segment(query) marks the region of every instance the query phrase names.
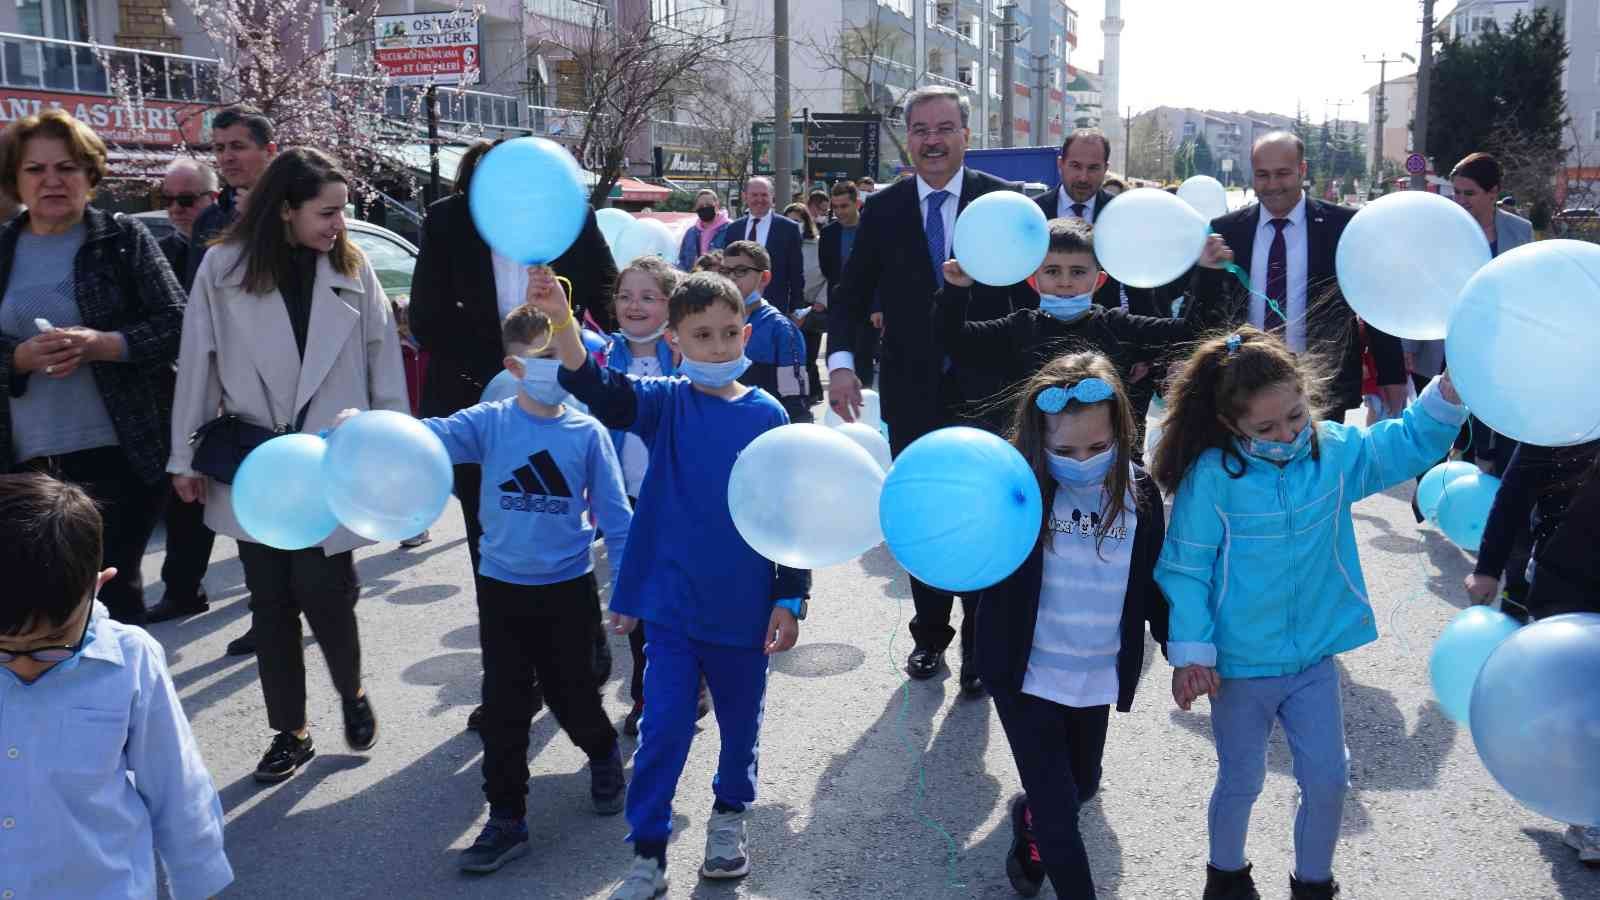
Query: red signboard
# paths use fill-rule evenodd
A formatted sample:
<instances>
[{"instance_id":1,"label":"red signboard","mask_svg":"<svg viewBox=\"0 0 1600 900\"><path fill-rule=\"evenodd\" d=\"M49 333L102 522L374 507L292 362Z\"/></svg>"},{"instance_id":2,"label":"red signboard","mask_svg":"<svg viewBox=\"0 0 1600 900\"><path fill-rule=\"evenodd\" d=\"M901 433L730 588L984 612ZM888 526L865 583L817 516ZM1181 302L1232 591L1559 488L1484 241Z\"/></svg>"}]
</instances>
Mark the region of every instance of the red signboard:
<instances>
[{"instance_id":1,"label":"red signboard","mask_svg":"<svg viewBox=\"0 0 1600 900\"><path fill-rule=\"evenodd\" d=\"M375 16L376 61L389 75L392 83L425 85L432 83L477 84L480 80L479 23L475 14L469 12L423 13Z\"/></svg>"},{"instance_id":2,"label":"red signboard","mask_svg":"<svg viewBox=\"0 0 1600 900\"><path fill-rule=\"evenodd\" d=\"M61 108L89 126L107 143L153 146L198 145L207 139L208 105L148 100L139 108L131 108L108 96L60 93L5 87L0 87L0 127L49 108Z\"/></svg>"}]
</instances>

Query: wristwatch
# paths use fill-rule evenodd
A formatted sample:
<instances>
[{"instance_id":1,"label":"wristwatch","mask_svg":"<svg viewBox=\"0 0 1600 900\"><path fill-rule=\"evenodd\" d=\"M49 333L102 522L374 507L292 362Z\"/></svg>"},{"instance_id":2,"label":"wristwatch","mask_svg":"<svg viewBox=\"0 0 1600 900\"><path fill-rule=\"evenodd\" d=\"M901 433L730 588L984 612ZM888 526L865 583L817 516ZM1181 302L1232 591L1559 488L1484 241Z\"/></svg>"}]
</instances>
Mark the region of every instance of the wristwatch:
<instances>
[{"instance_id":1,"label":"wristwatch","mask_svg":"<svg viewBox=\"0 0 1600 900\"><path fill-rule=\"evenodd\" d=\"M802 598L788 598L775 601L775 606L784 608L792 613L797 620L802 621L806 619L808 611L808 603L806 599Z\"/></svg>"}]
</instances>

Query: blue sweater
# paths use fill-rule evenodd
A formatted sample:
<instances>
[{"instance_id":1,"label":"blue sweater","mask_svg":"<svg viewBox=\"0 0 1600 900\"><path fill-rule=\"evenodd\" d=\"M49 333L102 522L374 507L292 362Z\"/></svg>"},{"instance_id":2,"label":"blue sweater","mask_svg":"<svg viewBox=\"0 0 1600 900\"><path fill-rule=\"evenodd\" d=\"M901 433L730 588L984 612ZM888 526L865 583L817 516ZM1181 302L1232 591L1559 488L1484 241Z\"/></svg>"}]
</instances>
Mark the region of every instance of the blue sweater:
<instances>
[{"instance_id":1,"label":"blue sweater","mask_svg":"<svg viewBox=\"0 0 1600 900\"><path fill-rule=\"evenodd\" d=\"M807 379L805 337L794 322L763 298L750 308L748 318L752 331L746 347L746 354L752 365L739 380L748 386L761 388L778 400L792 421L812 422Z\"/></svg>"},{"instance_id":2,"label":"blue sweater","mask_svg":"<svg viewBox=\"0 0 1600 900\"><path fill-rule=\"evenodd\" d=\"M625 552L632 517L613 443L597 420L566 407L558 418L539 418L522 409L515 397L468 407L447 418L429 418L421 421L442 440L454 464L477 464L483 466L479 517L482 528L480 575L511 584L546 585L578 578L594 570L590 548L596 531L583 514L591 508L603 531L613 574L613 591Z\"/></svg>"},{"instance_id":3,"label":"blue sweater","mask_svg":"<svg viewBox=\"0 0 1600 900\"><path fill-rule=\"evenodd\" d=\"M762 647L767 641L766 629L775 600L808 596L811 573L775 565L752 549L737 532L729 511L727 487L734 462L747 445L764 432L788 424L782 408L765 392L756 389L731 402L697 391L685 377L636 378L601 368L588 359L580 371L561 370L560 383L589 406L605 425L637 433L650 449L650 462L638 499L634 532L609 606L613 611L669 626L698 640L727 646Z\"/></svg>"}]
</instances>

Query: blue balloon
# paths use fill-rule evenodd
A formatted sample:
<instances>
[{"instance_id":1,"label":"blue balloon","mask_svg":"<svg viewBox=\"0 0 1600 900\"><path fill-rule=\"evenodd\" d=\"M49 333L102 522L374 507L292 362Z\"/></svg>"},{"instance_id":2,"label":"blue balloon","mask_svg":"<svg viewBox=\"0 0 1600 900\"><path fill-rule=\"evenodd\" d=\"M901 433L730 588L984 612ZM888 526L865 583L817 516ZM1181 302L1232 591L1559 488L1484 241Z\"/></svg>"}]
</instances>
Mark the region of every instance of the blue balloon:
<instances>
[{"instance_id":1,"label":"blue balloon","mask_svg":"<svg viewBox=\"0 0 1600 900\"><path fill-rule=\"evenodd\" d=\"M453 472L450 459L441 441L419 421L399 412L375 409L356 415L331 433L322 466L329 506L341 524L356 534L373 541L400 540L428 529L442 512L451 494Z\"/></svg>"},{"instance_id":2,"label":"blue balloon","mask_svg":"<svg viewBox=\"0 0 1600 900\"><path fill-rule=\"evenodd\" d=\"M328 444L315 434L289 434L273 438L259 445L247 455L239 467L232 485L231 500L236 520L253 541L281 550L299 550L319 545L335 531L339 524L326 499L327 489L322 467Z\"/></svg>"},{"instance_id":3,"label":"blue balloon","mask_svg":"<svg viewBox=\"0 0 1600 900\"><path fill-rule=\"evenodd\" d=\"M1447 537L1458 546L1475 553L1480 546L1491 508L1501 480L1479 472L1454 479L1444 486L1435 521Z\"/></svg>"},{"instance_id":4,"label":"blue balloon","mask_svg":"<svg viewBox=\"0 0 1600 900\"><path fill-rule=\"evenodd\" d=\"M1480 473L1478 467L1472 463L1457 461L1450 461L1435 466L1426 473L1421 480L1416 492L1416 499L1419 508L1426 520L1434 520L1446 486L1461 477Z\"/></svg>"},{"instance_id":5,"label":"blue balloon","mask_svg":"<svg viewBox=\"0 0 1600 900\"><path fill-rule=\"evenodd\" d=\"M1503 613L1486 606L1471 606L1457 614L1446 627L1436 642L1430 659L1429 670L1435 695L1444 711L1451 719L1461 724L1468 724L1473 687L1484 664L1494 650L1519 627L1516 621Z\"/></svg>"},{"instance_id":6,"label":"blue balloon","mask_svg":"<svg viewBox=\"0 0 1600 900\"><path fill-rule=\"evenodd\" d=\"M816 424L790 424L763 433L740 452L731 472L727 489L727 504L734 525L747 544L767 559L794 568L815 569L850 561L883 540L874 511L885 474L868 452L835 430ZM827 472L826 478L814 477L817 472Z\"/></svg>"},{"instance_id":7,"label":"blue balloon","mask_svg":"<svg viewBox=\"0 0 1600 900\"><path fill-rule=\"evenodd\" d=\"M1491 259L1490 248L1481 227L1458 203L1426 191L1400 191L1380 198L1364 206L1349 222L1338 241L1335 260L1339 287L1352 309L1371 326L1401 338L1429 340L1445 338L1449 321L1468 280ZM1417 265L1417 259L1427 259L1426 265Z\"/></svg>"},{"instance_id":8,"label":"blue balloon","mask_svg":"<svg viewBox=\"0 0 1600 900\"><path fill-rule=\"evenodd\" d=\"M1199 259L1210 231L1209 222L1188 203L1176 196L1154 188L1139 188L1122 194L1098 212L1094 227L1095 256L1104 270L1125 285L1143 288L1152 288L1168 284L1185 274Z\"/></svg>"},{"instance_id":9,"label":"blue balloon","mask_svg":"<svg viewBox=\"0 0 1600 900\"><path fill-rule=\"evenodd\" d=\"M490 382L485 388L480 398L480 403L494 402L516 396L519 386L518 379L507 370L502 369Z\"/></svg>"},{"instance_id":10,"label":"blue balloon","mask_svg":"<svg viewBox=\"0 0 1600 900\"><path fill-rule=\"evenodd\" d=\"M1471 699L1470 728L1480 758L1494 779L1523 806L1556 822L1600 826L1600 698L1600 614L1578 613L1554 616L1519 629L1494 650L1478 675Z\"/></svg>"},{"instance_id":11,"label":"blue balloon","mask_svg":"<svg viewBox=\"0 0 1600 900\"><path fill-rule=\"evenodd\" d=\"M1594 348L1600 345L1600 246L1576 240L1541 240L1507 251L1483 267L1468 281L1450 323L1445 347L1452 379L1465 404L1489 427L1515 440L1541 446L1568 446L1600 437L1600 392L1593 389Z\"/></svg>"},{"instance_id":12,"label":"blue balloon","mask_svg":"<svg viewBox=\"0 0 1600 900\"><path fill-rule=\"evenodd\" d=\"M973 200L959 215L955 224L953 242L954 253L963 270L980 284L1006 286L1021 282L1033 275L1044 260L1049 244L1048 223L1040 207L1025 195L1012 191L992 191Z\"/></svg>"},{"instance_id":13,"label":"blue balloon","mask_svg":"<svg viewBox=\"0 0 1600 900\"><path fill-rule=\"evenodd\" d=\"M1042 521L1042 499L1037 477L1017 449L993 434L970 427L951 427L937 430L913 442L895 460L884 483L878 512L885 541L896 560L915 578L942 590L965 592L992 586L1013 573L1026 559L1039 538Z\"/></svg>"},{"instance_id":14,"label":"blue balloon","mask_svg":"<svg viewBox=\"0 0 1600 900\"><path fill-rule=\"evenodd\" d=\"M586 350L591 353L603 353L609 346L609 342L606 337L592 330L586 328L581 330L581 340Z\"/></svg>"},{"instance_id":15,"label":"blue balloon","mask_svg":"<svg viewBox=\"0 0 1600 900\"><path fill-rule=\"evenodd\" d=\"M498 145L481 160L473 174L468 204L475 227L494 251L523 265L543 265L556 259L572 245L582 231L589 213L588 198L578 163L562 145L544 138L522 137Z\"/></svg>"}]
</instances>

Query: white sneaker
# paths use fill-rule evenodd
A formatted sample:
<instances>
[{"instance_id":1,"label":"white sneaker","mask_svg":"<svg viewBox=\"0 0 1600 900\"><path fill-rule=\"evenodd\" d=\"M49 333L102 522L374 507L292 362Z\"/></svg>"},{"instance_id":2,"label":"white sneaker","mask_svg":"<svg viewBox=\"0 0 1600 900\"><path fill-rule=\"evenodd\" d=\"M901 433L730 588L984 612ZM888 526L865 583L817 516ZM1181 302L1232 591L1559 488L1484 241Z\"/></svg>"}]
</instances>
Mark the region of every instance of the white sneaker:
<instances>
[{"instance_id":1,"label":"white sneaker","mask_svg":"<svg viewBox=\"0 0 1600 900\"><path fill-rule=\"evenodd\" d=\"M666 894L669 884L665 868L654 859L635 855L626 875L610 896L610 900L653 900Z\"/></svg>"},{"instance_id":2,"label":"white sneaker","mask_svg":"<svg viewBox=\"0 0 1600 900\"><path fill-rule=\"evenodd\" d=\"M1600 827L1588 826L1569 825L1564 835L1564 840L1567 845L1577 851L1579 860L1586 864L1600 864Z\"/></svg>"},{"instance_id":3,"label":"white sneaker","mask_svg":"<svg viewBox=\"0 0 1600 900\"><path fill-rule=\"evenodd\" d=\"M705 859L701 872L704 877L716 879L729 879L742 877L748 874L750 867L746 850L747 840L744 812L713 812L707 826Z\"/></svg>"},{"instance_id":4,"label":"white sneaker","mask_svg":"<svg viewBox=\"0 0 1600 900\"><path fill-rule=\"evenodd\" d=\"M400 546L404 548L413 548L421 546L431 541L431 536L428 530L425 530L418 534L400 541Z\"/></svg>"}]
</instances>

